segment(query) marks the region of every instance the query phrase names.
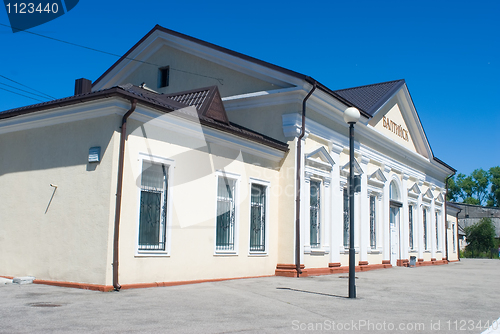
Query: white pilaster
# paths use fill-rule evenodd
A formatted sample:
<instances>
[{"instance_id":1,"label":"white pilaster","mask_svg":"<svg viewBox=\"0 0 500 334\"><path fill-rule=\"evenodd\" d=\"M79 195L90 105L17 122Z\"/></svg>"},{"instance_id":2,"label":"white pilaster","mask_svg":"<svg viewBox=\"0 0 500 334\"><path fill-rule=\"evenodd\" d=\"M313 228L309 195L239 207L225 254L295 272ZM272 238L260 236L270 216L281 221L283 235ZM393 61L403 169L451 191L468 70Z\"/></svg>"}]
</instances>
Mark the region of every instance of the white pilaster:
<instances>
[{"instance_id":1,"label":"white pilaster","mask_svg":"<svg viewBox=\"0 0 500 334\"><path fill-rule=\"evenodd\" d=\"M383 260L390 260L390 253L391 249L390 240L390 227L389 216L390 204L389 191L391 179L390 174L391 169L387 167L384 167L384 175L387 180L385 183L383 190L383 219L382 223L383 237Z\"/></svg>"},{"instance_id":2,"label":"white pilaster","mask_svg":"<svg viewBox=\"0 0 500 334\"><path fill-rule=\"evenodd\" d=\"M424 194L420 193L417 200L417 207L415 211L416 217L415 221L417 225L416 231L417 230L419 235L415 236L418 243L418 257L419 259L423 259L423 253L425 248L424 243L424 239L423 234L424 236L423 225L423 214L422 197L423 195ZM421 180L418 185L421 187L423 183Z\"/></svg>"},{"instance_id":3,"label":"white pilaster","mask_svg":"<svg viewBox=\"0 0 500 334\"><path fill-rule=\"evenodd\" d=\"M360 242L360 250L359 261L367 261L367 253L370 246L370 205L368 191L367 175L369 159L365 157L361 157L361 168L364 172L361 176L361 182L360 203L358 210L356 211L360 213L360 226L356 232L358 233Z\"/></svg>"},{"instance_id":4,"label":"white pilaster","mask_svg":"<svg viewBox=\"0 0 500 334\"><path fill-rule=\"evenodd\" d=\"M408 203L408 182L409 176L403 173L402 184L402 196L401 200L403 205L401 211L402 209L400 222L401 226L401 234L400 239L402 252L401 257L403 259L409 259L408 249L409 247L409 217L408 210L409 212Z\"/></svg>"},{"instance_id":5,"label":"white pilaster","mask_svg":"<svg viewBox=\"0 0 500 334\"><path fill-rule=\"evenodd\" d=\"M336 162L332 170L332 180L330 188L331 188L332 196L330 200L331 206L331 222L330 237L331 241L330 248L330 263L340 263L340 251L343 250L343 239L342 241L343 233L343 186L340 185L340 169L339 163L340 154L343 150L342 146L336 144L332 144L331 155L333 160Z\"/></svg>"},{"instance_id":6,"label":"white pilaster","mask_svg":"<svg viewBox=\"0 0 500 334\"><path fill-rule=\"evenodd\" d=\"M431 245L430 243L431 249L431 258L436 258L436 251L437 247L436 242L436 227L437 221L436 223L435 206L435 198L432 198L431 202L430 211L430 215L429 219L431 230L430 237L431 235ZM435 185L431 185L431 190L435 189Z\"/></svg>"}]
</instances>

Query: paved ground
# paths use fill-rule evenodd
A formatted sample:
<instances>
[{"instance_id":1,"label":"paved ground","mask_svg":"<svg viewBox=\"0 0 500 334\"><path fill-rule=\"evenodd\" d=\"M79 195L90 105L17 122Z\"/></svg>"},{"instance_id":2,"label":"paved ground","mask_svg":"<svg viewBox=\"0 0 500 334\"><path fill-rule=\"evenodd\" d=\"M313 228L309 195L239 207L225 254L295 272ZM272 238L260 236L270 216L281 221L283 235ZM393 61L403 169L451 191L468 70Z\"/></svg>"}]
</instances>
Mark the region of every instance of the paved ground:
<instances>
[{"instance_id":1,"label":"paved ground","mask_svg":"<svg viewBox=\"0 0 500 334\"><path fill-rule=\"evenodd\" d=\"M357 299L346 299L348 288L348 280L346 274L300 278L273 277L253 279L246 279L171 287L128 290L106 293L32 284L22 285L0 283L0 333L232 333L300 333L323 332L348 333L483 333L495 321L500 321L500 260L467 260L440 266L413 268L395 268L356 273Z\"/></svg>"}]
</instances>

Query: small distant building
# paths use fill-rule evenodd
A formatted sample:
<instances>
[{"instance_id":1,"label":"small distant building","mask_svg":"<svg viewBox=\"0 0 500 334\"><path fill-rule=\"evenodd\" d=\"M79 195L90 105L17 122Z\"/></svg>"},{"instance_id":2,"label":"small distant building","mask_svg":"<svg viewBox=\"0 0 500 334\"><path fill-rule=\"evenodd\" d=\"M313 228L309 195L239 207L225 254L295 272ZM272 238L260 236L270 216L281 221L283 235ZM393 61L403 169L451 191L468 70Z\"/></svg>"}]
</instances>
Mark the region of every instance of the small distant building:
<instances>
[{"instance_id":1,"label":"small distant building","mask_svg":"<svg viewBox=\"0 0 500 334\"><path fill-rule=\"evenodd\" d=\"M458 223L463 229L469 226L476 224L484 218L490 218L494 224L496 233L495 237L500 239L500 208L496 207L484 207L479 205L475 205L462 203L453 203L453 205L461 209L458 215Z\"/></svg>"}]
</instances>

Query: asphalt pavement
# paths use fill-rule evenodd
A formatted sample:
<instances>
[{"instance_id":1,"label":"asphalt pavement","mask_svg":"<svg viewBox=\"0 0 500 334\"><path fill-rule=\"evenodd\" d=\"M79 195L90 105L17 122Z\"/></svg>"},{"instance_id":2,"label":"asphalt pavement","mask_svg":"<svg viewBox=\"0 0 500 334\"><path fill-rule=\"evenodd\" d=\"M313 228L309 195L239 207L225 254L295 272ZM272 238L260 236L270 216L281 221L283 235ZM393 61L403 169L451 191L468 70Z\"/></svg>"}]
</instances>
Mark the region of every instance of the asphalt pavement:
<instances>
[{"instance_id":1,"label":"asphalt pavement","mask_svg":"<svg viewBox=\"0 0 500 334\"><path fill-rule=\"evenodd\" d=\"M445 265L413 268L399 267L356 273L357 299L348 299L348 274L341 274L299 278L271 277L233 280L168 287L126 290L118 292L100 292L33 284L15 284L0 278L0 333L317 333L484 333L500 333L497 329L500 325L500 260L463 259L462 261Z\"/></svg>"}]
</instances>

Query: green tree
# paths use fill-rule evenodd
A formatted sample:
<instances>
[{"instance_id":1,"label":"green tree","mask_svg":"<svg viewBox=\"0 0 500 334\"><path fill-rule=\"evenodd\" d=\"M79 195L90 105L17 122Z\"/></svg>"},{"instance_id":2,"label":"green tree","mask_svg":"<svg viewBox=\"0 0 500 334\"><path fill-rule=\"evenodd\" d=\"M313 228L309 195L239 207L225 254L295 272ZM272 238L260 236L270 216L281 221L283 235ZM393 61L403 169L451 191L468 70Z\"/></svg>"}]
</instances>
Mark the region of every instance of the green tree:
<instances>
[{"instance_id":1,"label":"green tree","mask_svg":"<svg viewBox=\"0 0 500 334\"><path fill-rule=\"evenodd\" d=\"M477 223L473 225L469 226L465 228L466 237L468 244L466 247L466 251L470 253L473 257L479 257L481 253L485 253L489 252L491 248L495 247L495 228L491 219L489 218L484 218Z\"/></svg>"},{"instance_id":2,"label":"green tree","mask_svg":"<svg viewBox=\"0 0 500 334\"><path fill-rule=\"evenodd\" d=\"M481 168L475 170L468 176L462 173L460 173L448 180L448 189L447 200L457 202L461 202L475 205L500 206L500 168L499 166L493 167L486 171Z\"/></svg>"},{"instance_id":3,"label":"green tree","mask_svg":"<svg viewBox=\"0 0 500 334\"><path fill-rule=\"evenodd\" d=\"M500 166L495 166L497 167L491 167L489 170L491 186L488 201L488 206L492 206L500 207Z\"/></svg>"}]
</instances>

